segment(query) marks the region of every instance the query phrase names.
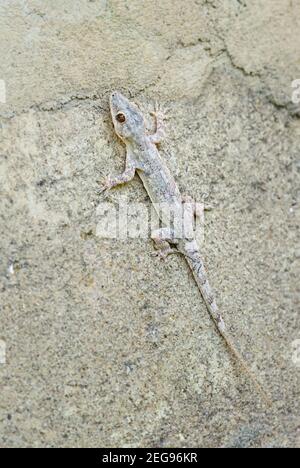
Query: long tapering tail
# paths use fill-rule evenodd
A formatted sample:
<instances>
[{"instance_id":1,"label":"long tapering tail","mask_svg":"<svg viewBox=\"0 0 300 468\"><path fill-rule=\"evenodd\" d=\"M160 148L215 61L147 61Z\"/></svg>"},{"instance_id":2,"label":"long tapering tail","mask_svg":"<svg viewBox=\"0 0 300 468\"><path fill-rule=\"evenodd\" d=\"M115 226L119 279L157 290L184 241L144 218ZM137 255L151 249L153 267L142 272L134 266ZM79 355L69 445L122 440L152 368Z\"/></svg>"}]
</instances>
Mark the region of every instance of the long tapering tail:
<instances>
[{"instance_id":1,"label":"long tapering tail","mask_svg":"<svg viewBox=\"0 0 300 468\"><path fill-rule=\"evenodd\" d=\"M219 332L226 342L229 348L246 374L249 376L252 382L264 400L268 405L272 405L272 401L254 374L249 367L244 359L231 340L226 329L225 323L218 309L214 295L209 283L204 265L199 251L195 241L186 244L183 254L184 254L189 265L192 271L197 284L210 314Z\"/></svg>"}]
</instances>

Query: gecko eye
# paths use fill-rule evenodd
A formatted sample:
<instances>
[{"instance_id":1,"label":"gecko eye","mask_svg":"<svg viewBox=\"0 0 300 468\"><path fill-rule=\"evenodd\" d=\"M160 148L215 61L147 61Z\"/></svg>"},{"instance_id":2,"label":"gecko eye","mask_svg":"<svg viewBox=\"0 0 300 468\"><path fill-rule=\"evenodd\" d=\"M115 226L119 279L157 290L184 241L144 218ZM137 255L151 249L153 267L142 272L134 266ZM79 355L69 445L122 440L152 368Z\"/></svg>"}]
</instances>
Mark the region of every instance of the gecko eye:
<instances>
[{"instance_id":1,"label":"gecko eye","mask_svg":"<svg viewBox=\"0 0 300 468\"><path fill-rule=\"evenodd\" d=\"M116 115L116 120L121 123L124 123L126 120L126 118L124 114L120 112Z\"/></svg>"}]
</instances>

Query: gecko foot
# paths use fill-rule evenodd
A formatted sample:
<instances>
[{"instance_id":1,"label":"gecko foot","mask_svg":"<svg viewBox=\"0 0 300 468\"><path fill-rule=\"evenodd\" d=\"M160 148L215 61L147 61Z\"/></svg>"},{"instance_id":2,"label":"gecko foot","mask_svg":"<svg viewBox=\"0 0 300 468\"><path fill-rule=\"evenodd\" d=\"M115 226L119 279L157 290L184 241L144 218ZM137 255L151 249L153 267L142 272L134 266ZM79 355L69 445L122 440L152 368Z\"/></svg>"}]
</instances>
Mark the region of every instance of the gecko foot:
<instances>
[{"instance_id":1,"label":"gecko foot","mask_svg":"<svg viewBox=\"0 0 300 468\"><path fill-rule=\"evenodd\" d=\"M162 261L166 261L167 257L172 254L177 253L179 253L177 249L169 247L169 248L160 249L155 252L152 252L151 255L153 257L157 257Z\"/></svg>"},{"instance_id":2,"label":"gecko foot","mask_svg":"<svg viewBox=\"0 0 300 468\"><path fill-rule=\"evenodd\" d=\"M150 112L150 115L162 120L167 120L168 118L169 109L161 107L157 102L155 102L153 111Z\"/></svg>"},{"instance_id":3,"label":"gecko foot","mask_svg":"<svg viewBox=\"0 0 300 468\"><path fill-rule=\"evenodd\" d=\"M151 256L153 257L157 257L161 260L166 260L168 256L174 253L178 253L178 249L171 247L168 241L160 237L163 234L168 235L166 236L170 237L170 234L169 229L162 229L157 231L152 234L152 238L156 252L152 252Z\"/></svg>"},{"instance_id":4,"label":"gecko foot","mask_svg":"<svg viewBox=\"0 0 300 468\"><path fill-rule=\"evenodd\" d=\"M187 195L183 195L182 198L184 204L190 205L191 208L194 213L195 216L200 217L201 217L204 211L209 211L213 210L213 206L202 202L196 202L191 196Z\"/></svg>"},{"instance_id":5,"label":"gecko foot","mask_svg":"<svg viewBox=\"0 0 300 468\"><path fill-rule=\"evenodd\" d=\"M113 185L111 180L111 176L110 178L109 176L105 178L103 182L98 182L100 186L98 190L97 191L98 194L102 194L102 193L106 192L111 189Z\"/></svg>"}]
</instances>

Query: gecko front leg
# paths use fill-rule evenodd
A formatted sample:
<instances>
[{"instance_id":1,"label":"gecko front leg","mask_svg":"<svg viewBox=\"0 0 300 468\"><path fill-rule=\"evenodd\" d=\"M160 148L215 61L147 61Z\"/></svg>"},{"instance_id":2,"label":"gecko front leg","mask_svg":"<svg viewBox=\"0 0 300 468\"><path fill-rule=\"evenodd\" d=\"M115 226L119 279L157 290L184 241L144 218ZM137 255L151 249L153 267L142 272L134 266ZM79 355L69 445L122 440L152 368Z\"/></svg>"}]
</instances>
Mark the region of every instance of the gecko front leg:
<instances>
[{"instance_id":1,"label":"gecko front leg","mask_svg":"<svg viewBox=\"0 0 300 468\"><path fill-rule=\"evenodd\" d=\"M124 171L121 175L113 177L109 176L106 179L104 183L103 187L101 191L102 192L106 190L109 190L119 185L122 185L129 182L134 178L136 170L136 165L132 159L128 156L127 155L126 162L126 166Z\"/></svg>"},{"instance_id":2,"label":"gecko front leg","mask_svg":"<svg viewBox=\"0 0 300 468\"><path fill-rule=\"evenodd\" d=\"M155 106L155 110L150 114L155 117L156 125L156 132L152 135L149 136L151 142L155 144L159 144L165 138L166 134L165 128L166 128L164 121L166 118L165 113L159 108L157 104Z\"/></svg>"}]
</instances>

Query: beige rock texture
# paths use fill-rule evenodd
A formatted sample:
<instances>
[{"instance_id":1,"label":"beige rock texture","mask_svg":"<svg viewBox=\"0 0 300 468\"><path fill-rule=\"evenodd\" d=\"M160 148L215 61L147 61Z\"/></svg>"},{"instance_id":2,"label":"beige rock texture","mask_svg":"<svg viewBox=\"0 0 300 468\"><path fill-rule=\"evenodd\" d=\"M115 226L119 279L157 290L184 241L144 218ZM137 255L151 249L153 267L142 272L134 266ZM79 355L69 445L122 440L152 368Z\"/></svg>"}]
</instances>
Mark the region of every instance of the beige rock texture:
<instances>
[{"instance_id":1,"label":"beige rock texture","mask_svg":"<svg viewBox=\"0 0 300 468\"><path fill-rule=\"evenodd\" d=\"M2 0L0 4L0 80L6 84L6 102L0 102L0 353L0 447L300 447L299 210L299 181L300 105L292 101L292 82L300 77L300 1L294 0L90 0ZM212 324L201 297L182 257L172 255L165 264L150 256L153 249L150 239L101 239L97 234L97 207L103 198L97 192L100 183L109 173L118 174L124 166L124 148L113 132L107 98L117 88L148 111L155 101L169 108L168 137L159 150L174 172L182 190L198 200L207 199L215 208L206 214L204 256L220 307L236 343L273 400L273 407L266 407L241 371ZM129 186L113 191L105 198L117 206L123 200L151 205L138 177Z\"/></svg>"}]
</instances>

